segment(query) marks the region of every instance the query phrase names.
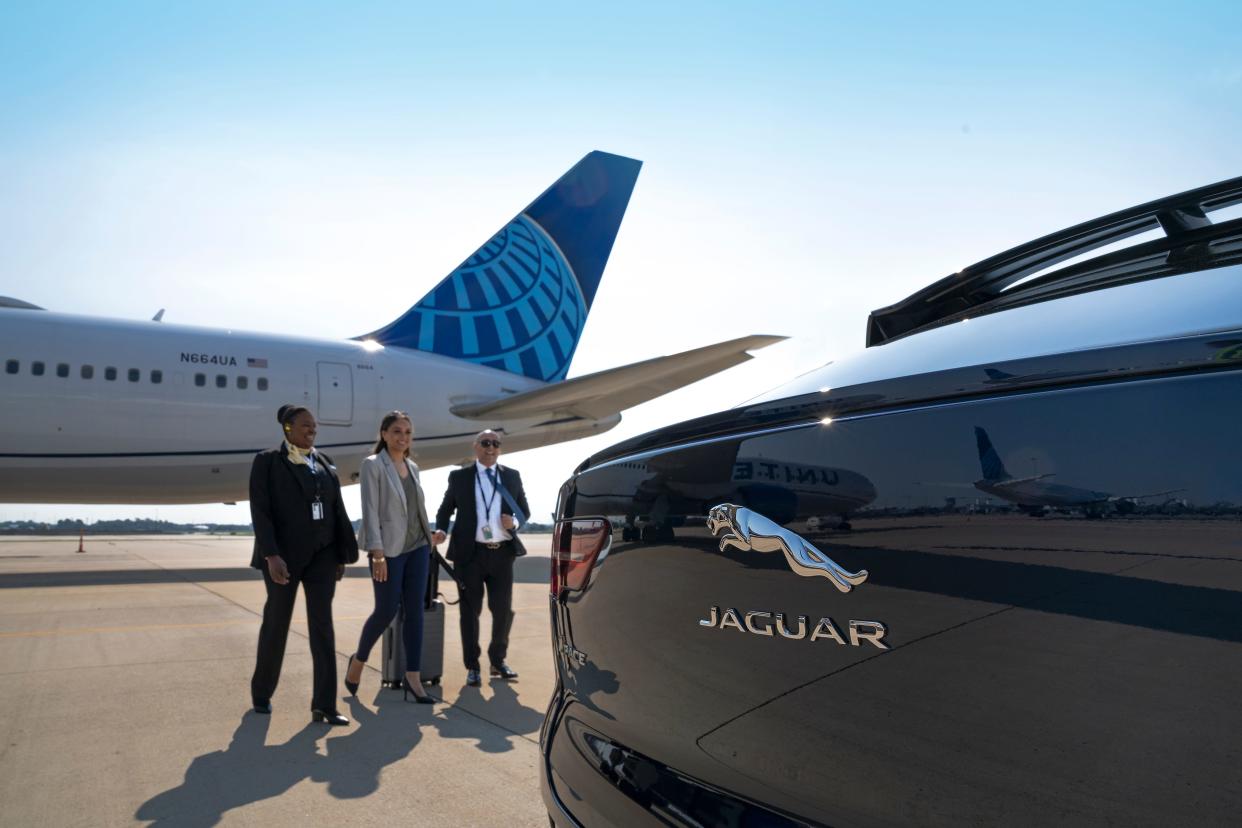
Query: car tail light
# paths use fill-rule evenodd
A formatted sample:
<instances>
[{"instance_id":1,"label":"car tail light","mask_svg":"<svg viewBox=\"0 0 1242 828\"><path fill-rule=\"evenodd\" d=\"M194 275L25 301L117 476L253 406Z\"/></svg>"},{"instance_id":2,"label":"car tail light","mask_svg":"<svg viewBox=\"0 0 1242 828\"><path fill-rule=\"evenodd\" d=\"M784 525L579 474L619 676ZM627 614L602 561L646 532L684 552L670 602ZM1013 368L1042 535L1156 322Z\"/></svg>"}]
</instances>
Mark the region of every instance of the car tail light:
<instances>
[{"instance_id":1,"label":"car tail light","mask_svg":"<svg viewBox=\"0 0 1242 828\"><path fill-rule=\"evenodd\" d=\"M581 590L585 587L592 569L596 562L606 556L606 550L611 541L612 529L610 521L602 518L590 518L560 521L555 525L553 541L550 590L552 596L559 596L562 589Z\"/></svg>"}]
</instances>

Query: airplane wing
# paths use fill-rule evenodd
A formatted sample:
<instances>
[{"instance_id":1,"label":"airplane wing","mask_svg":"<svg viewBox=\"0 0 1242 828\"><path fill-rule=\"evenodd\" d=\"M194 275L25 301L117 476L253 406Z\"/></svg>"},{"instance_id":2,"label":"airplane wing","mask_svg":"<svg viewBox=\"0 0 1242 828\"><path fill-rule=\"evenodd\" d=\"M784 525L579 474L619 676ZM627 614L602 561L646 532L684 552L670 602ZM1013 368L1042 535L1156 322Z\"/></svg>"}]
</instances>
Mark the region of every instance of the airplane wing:
<instances>
[{"instance_id":1,"label":"airplane wing","mask_svg":"<svg viewBox=\"0 0 1242 828\"><path fill-rule=\"evenodd\" d=\"M978 480L973 483L966 483L958 481L918 481L916 485L971 489L976 489L980 483L999 487L1003 487L1015 484L1035 482L1056 476L1056 473L1046 473L1023 478L1008 478L1001 480Z\"/></svg>"},{"instance_id":2,"label":"airplane wing","mask_svg":"<svg viewBox=\"0 0 1242 828\"><path fill-rule=\"evenodd\" d=\"M4 296L0 296L0 307L36 310L43 310L43 308L28 302L11 297Z\"/></svg>"},{"instance_id":3,"label":"airplane wing","mask_svg":"<svg viewBox=\"0 0 1242 828\"><path fill-rule=\"evenodd\" d=\"M756 350L786 339L782 336L752 335L668 356L664 356L563 381L518 394L480 403L476 402L452 408L454 414L468 419L521 418L544 416L577 416L599 420L744 362L752 358L748 351Z\"/></svg>"},{"instance_id":4,"label":"airplane wing","mask_svg":"<svg viewBox=\"0 0 1242 828\"><path fill-rule=\"evenodd\" d=\"M1175 494L1186 491L1185 487L1177 489L1169 490L1139 495L1121 495L1111 496L1108 501L1112 502L1122 500L1139 500Z\"/></svg>"},{"instance_id":5,"label":"airplane wing","mask_svg":"<svg viewBox=\"0 0 1242 828\"><path fill-rule=\"evenodd\" d=\"M1035 482L1056 476L1056 473L1046 473L1022 478L1011 478L1001 481L993 481L993 485L1004 485Z\"/></svg>"}]
</instances>

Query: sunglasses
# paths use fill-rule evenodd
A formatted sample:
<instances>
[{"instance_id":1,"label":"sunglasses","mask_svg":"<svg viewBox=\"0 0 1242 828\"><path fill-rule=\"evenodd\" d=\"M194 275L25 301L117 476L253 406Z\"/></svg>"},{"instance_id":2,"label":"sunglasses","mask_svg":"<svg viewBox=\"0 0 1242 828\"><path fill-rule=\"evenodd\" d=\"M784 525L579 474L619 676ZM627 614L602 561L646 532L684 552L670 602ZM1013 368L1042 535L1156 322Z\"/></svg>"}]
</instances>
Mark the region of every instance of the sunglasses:
<instances>
[{"instance_id":1,"label":"sunglasses","mask_svg":"<svg viewBox=\"0 0 1242 828\"><path fill-rule=\"evenodd\" d=\"M501 442L497 440L484 439L479 441L479 445L485 448L498 448L501 446Z\"/></svg>"}]
</instances>

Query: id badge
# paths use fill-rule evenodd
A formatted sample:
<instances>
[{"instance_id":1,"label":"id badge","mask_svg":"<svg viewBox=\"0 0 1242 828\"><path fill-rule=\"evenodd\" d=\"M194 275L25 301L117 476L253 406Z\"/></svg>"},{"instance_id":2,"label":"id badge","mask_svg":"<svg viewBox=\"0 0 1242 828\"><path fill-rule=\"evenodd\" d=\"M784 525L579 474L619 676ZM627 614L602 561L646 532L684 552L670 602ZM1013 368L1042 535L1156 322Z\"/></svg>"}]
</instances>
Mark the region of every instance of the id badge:
<instances>
[{"instance_id":1,"label":"id badge","mask_svg":"<svg viewBox=\"0 0 1242 828\"><path fill-rule=\"evenodd\" d=\"M482 533L485 539L489 541L492 539L493 535L492 528L489 524L485 524L482 528Z\"/></svg>"},{"instance_id":2,"label":"id badge","mask_svg":"<svg viewBox=\"0 0 1242 828\"><path fill-rule=\"evenodd\" d=\"M322 520L324 517L323 503L317 498L311 505L312 519L316 521Z\"/></svg>"}]
</instances>

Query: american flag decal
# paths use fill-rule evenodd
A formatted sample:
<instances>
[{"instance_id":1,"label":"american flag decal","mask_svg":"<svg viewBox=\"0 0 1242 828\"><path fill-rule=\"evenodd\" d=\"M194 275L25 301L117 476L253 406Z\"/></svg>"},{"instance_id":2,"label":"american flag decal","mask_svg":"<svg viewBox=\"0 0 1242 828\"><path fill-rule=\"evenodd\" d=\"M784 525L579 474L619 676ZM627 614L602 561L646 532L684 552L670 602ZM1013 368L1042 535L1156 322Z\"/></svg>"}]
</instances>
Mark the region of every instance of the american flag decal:
<instances>
[{"instance_id":1,"label":"american flag decal","mask_svg":"<svg viewBox=\"0 0 1242 828\"><path fill-rule=\"evenodd\" d=\"M267 368L268 364L266 358L247 358L247 367L252 368Z\"/></svg>"}]
</instances>

